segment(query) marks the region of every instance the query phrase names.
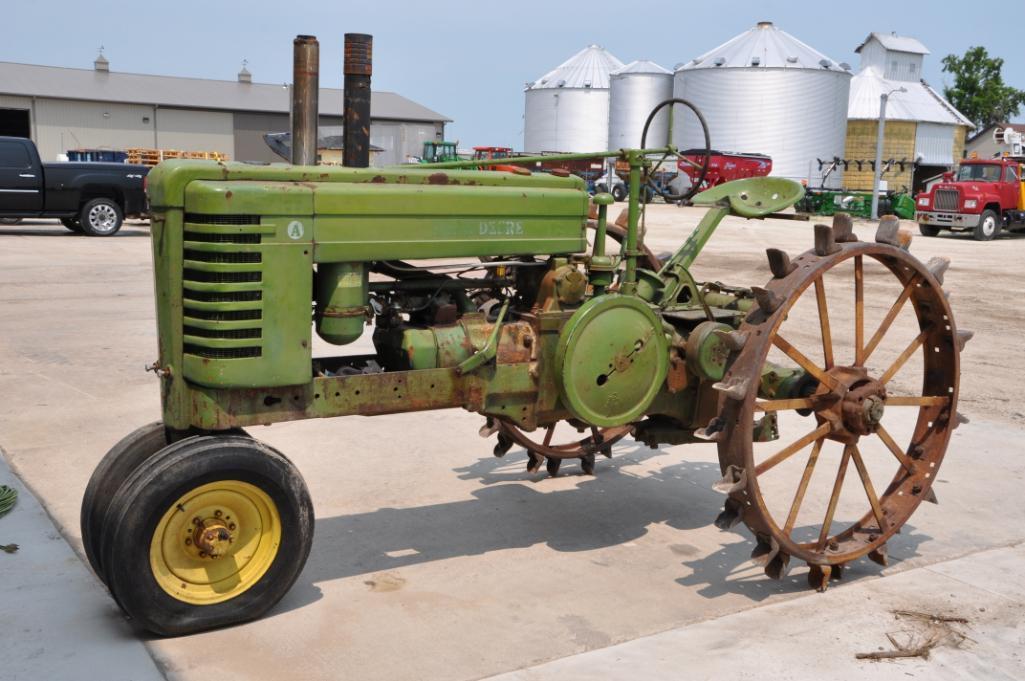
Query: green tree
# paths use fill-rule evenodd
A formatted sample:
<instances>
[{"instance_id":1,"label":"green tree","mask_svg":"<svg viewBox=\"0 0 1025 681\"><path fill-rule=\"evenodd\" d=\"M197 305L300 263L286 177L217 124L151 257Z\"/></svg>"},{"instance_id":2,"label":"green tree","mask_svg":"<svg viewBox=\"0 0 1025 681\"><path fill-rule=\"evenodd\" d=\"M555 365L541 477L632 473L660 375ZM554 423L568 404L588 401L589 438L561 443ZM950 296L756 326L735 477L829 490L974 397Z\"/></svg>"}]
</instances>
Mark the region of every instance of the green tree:
<instances>
[{"instance_id":1,"label":"green tree","mask_svg":"<svg viewBox=\"0 0 1025 681\"><path fill-rule=\"evenodd\" d=\"M953 74L954 82L952 86L944 87L944 96L963 114L981 130L991 124L1005 122L1019 113L1020 106L1025 103L1025 92L1004 84L1001 72L1004 60L998 57L990 57L984 46L970 47L963 56L949 55L942 59L943 71Z\"/></svg>"}]
</instances>

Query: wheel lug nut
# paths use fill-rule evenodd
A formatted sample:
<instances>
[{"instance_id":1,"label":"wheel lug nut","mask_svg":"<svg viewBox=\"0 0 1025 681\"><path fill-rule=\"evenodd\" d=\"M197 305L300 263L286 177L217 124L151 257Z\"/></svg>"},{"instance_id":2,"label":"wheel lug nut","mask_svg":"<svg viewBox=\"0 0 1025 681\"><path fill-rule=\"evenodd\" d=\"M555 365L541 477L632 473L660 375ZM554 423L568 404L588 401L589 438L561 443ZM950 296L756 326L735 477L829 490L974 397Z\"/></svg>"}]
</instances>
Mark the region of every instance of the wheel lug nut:
<instances>
[{"instance_id":1,"label":"wheel lug nut","mask_svg":"<svg viewBox=\"0 0 1025 681\"><path fill-rule=\"evenodd\" d=\"M208 554L205 551L201 551L200 553L200 557L202 558L206 558Z\"/></svg>"},{"instance_id":2,"label":"wheel lug nut","mask_svg":"<svg viewBox=\"0 0 1025 681\"><path fill-rule=\"evenodd\" d=\"M214 512L214 516L217 517L221 517L222 513L222 511L220 510L215 510Z\"/></svg>"},{"instance_id":3,"label":"wheel lug nut","mask_svg":"<svg viewBox=\"0 0 1025 681\"><path fill-rule=\"evenodd\" d=\"M228 529L232 531L233 531L236 529L236 525L234 523L230 523L228 526Z\"/></svg>"},{"instance_id":4,"label":"wheel lug nut","mask_svg":"<svg viewBox=\"0 0 1025 681\"><path fill-rule=\"evenodd\" d=\"M191 522L195 525L199 525L203 522L198 517L194 517Z\"/></svg>"},{"instance_id":5,"label":"wheel lug nut","mask_svg":"<svg viewBox=\"0 0 1025 681\"><path fill-rule=\"evenodd\" d=\"M190 538L186 538L185 540L185 544L187 545L191 545L192 543L192 539Z\"/></svg>"}]
</instances>

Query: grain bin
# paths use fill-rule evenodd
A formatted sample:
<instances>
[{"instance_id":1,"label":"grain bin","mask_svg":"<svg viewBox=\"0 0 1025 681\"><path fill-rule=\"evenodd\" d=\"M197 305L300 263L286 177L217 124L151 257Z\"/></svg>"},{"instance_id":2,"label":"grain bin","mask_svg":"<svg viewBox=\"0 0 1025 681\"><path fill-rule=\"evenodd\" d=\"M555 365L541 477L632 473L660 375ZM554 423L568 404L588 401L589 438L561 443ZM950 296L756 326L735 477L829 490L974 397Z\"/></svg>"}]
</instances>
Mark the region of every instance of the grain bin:
<instances>
[{"instance_id":1,"label":"grain bin","mask_svg":"<svg viewBox=\"0 0 1025 681\"><path fill-rule=\"evenodd\" d=\"M590 45L553 70L526 86L525 94L524 150L531 152L587 152L604 150L608 137L610 72L622 67L623 63L599 45Z\"/></svg>"},{"instance_id":2,"label":"grain bin","mask_svg":"<svg viewBox=\"0 0 1025 681\"><path fill-rule=\"evenodd\" d=\"M651 61L638 60L611 73L608 149L640 148L642 130L648 116L657 104L673 97L673 73ZM646 142L649 148L665 146L668 140L668 109L663 109L652 122Z\"/></svg>"},{"instance_id":3,"label":"grain bin","mask_svg":"<svg viewBox=\"0 0 1025 681\"><path fill-rule=\"evenodd\" d=\"M848 66L839 64L768 22L759 22L755 27L675 69L674 96L690 100L701 110L708 122L713 148L725 151L764 153L772 157L774 175L796 180L809 179L813 185L819 184L821 176L816 159L830 160L844 155L851 74ZM674 127L674 142L683 149L704 146L697 120L688 115L683 124ZM829 177L829 186L840 186L842 179L838 171Z\"/></svg>"}]
</instances>

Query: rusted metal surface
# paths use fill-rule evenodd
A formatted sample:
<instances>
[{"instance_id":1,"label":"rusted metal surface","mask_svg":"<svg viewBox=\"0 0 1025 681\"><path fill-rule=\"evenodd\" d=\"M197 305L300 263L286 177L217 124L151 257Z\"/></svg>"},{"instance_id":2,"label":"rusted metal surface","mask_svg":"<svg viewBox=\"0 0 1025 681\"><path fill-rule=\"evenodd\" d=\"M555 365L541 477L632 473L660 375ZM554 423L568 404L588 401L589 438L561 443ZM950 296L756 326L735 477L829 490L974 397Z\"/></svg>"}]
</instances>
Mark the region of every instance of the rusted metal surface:
<instances>
[{"instance_id":1,"label":"rusted metal surface","mask_svg":"<svg viewBox=\"0 0 1025 681\"><path fill-rule=\"evenodd\" d=\"M779 577L792 555L814 566L808 581L823 590L845 564L867 554L878 562L885 561L885 544L930 492L956 421L959 368L957 333L942 285L930 270L901 247L891 221L884 220L875 244L853 241L841 222L839 240L830 227L816 229L815 248L794 259L796 268L766 284L765 292L781 303L777 306L761 306L748 314L739 330L750 338L734 355L724 381L757 376L771 347L778 348L820 381L814 395L778 401L778 409L805 409L813 411L818 427L792 441L766 460L755 462L751 426L758 411L773 403L760 400L755 386L742 395L721 396L719 417L725 425L719 445L721 468L737 472L738 484L731 492L721 522L725 525L742 518L764 548L766 573ZM878 262L902 285L897 307L910 300L922 332L888 369L874 375L863 364L896 316L888 314L867 345L864 316L864 261ZM823 292L823 275L841 263L854 261L856 322L854 351L834 355L856 359L852 366L833 366L833 346ZM845 443L841 461L830 460L836 478L818 540L799 542L790 535L813 469L826 465L818 455L826 439ZM820 367L783 337L785 319L797 300L803 295L816 295L826 366ZM811 447L808 461L788 514L774 517L760 490L759 477L777 464ZM848 527L831 527L845 476L857 475L865 492L865 514ZM924 380L920 395L892 396L887 385L912 354L921 345L931 350L923 354ZM858 447L862 438L878 437L894 456L892 479L871 481ZM898 445L884 428L886 410L907 406L920 410L911 442Z\"/></svg>"},{"instance_id":2,"label":"rusted metal surface","mask_svg":"<svg viewBox=\"0 0 1025 681\"><path fill-rule=\"evenodd\" d=\"M318 116L319 106L319 43L314 36L298 35L293 42L293 84L291 93L292 121L292 163L296 165L315 165L317 161Z\"/></svg>"},{"instance_id":3,"label":"rusted metal surface","mask_svg":"<svg viewBox=\"0 0 1025 681\"><path fill-rule=\"evenodd\" d=\"M372 36L366 34L346 33L344 49L344 100L343 165L350 167L369 167L371 85L372 67Z\"/></svg>"}]
</instances>

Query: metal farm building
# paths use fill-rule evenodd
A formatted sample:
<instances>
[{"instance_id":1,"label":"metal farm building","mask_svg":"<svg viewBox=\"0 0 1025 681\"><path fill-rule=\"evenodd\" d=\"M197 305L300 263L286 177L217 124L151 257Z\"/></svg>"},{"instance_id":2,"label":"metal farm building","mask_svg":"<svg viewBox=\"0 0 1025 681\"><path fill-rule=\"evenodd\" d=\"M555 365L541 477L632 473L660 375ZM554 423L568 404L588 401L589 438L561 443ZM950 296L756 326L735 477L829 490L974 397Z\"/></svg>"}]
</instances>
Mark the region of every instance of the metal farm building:
<instances>
[{"instance_id":1,"label":"metal farm building","mask_svg":"<svg viewBox=\"0 0 1025 681\"><path fill-rule=\"evenodd\" d=\"M872 188L873 170L867 161L875 158L881 94L888 94L883 150L883 159L899 162L886 169L882 177L889 189L919 191L928 182L961 160L967 132L975 126L921 78L923 58L929 51L917 39L891 34L873 33L855 50L861 57L860 69L851 82L845 157L849 163L844 178L845 187L852 190Z\"/></svg>"},{"instance_id":2,"label":"metal farm building","mask_svg":"<svg viewBox=\"0 0 1025 681\"><path fill-rule=\"evenodd\" d=\"M635 61L611 73L610 90L609 133L608 149L639 148L644 124L654 107L673 96L673 73L651 61ZM645 142L648 149L667 145L669 109L665 108L653 119Z\"/></svg>"},{"instance_id":3,"label":"metal farm building","mask_svg":"<svg viewBox=\"0 0 1025 681\"><path fill-rule=\"evenodd\" d=\"M282 162L263 140L264 133L289 131L290 92L287 85L254 83L244 67L235 81L225 81L110 72L107 60L100 55L92 69L76 69L0 62L0 134L33 138L44 161L54 161L69 150L147 148L218 152L232 160ZM373 91L371 109L371 143L383 149L374 160L378 166L404 162L408 156L420 156L424 140L442 140L447 117L393 92ZM323 87L320 92L320 126L342 126L342 90Z\"/></svg>"},{"instance_id":4,"label":"metal farm building","mask_svg":"<svg viewBox=\"0 0 1025 681\"><path fill-rule=\"evenodd\" d=\"M844 155L850 79L849 67L838 63L781 30L769 22L760 22L753 28L710 51L680 66L675 73L674 97L690 100L702 111L709 125L712 146L721 151L764 153L772 157L774 175L818 184L820 175L817 159L830 160ZM683 125L674 126L674 143L684 149L703 146L703 138L696 119L688 114ZM829 184L838 184L840 179L835 172L829 179Z\"/></svg>"},{"instance_id":5,"label":"metal farm building","mask_svg":"<svg viewBox=\"0 0 1025 681\"><path fill-rule=\"evenodd\" d=\"M607 142L609 133L609 92L611 72L623 67L623 63L599 45L590 45L553 70L526 86L524 128L524 150L530 152L580 152L601 151Z\"/></svg>"}]
</instances>

